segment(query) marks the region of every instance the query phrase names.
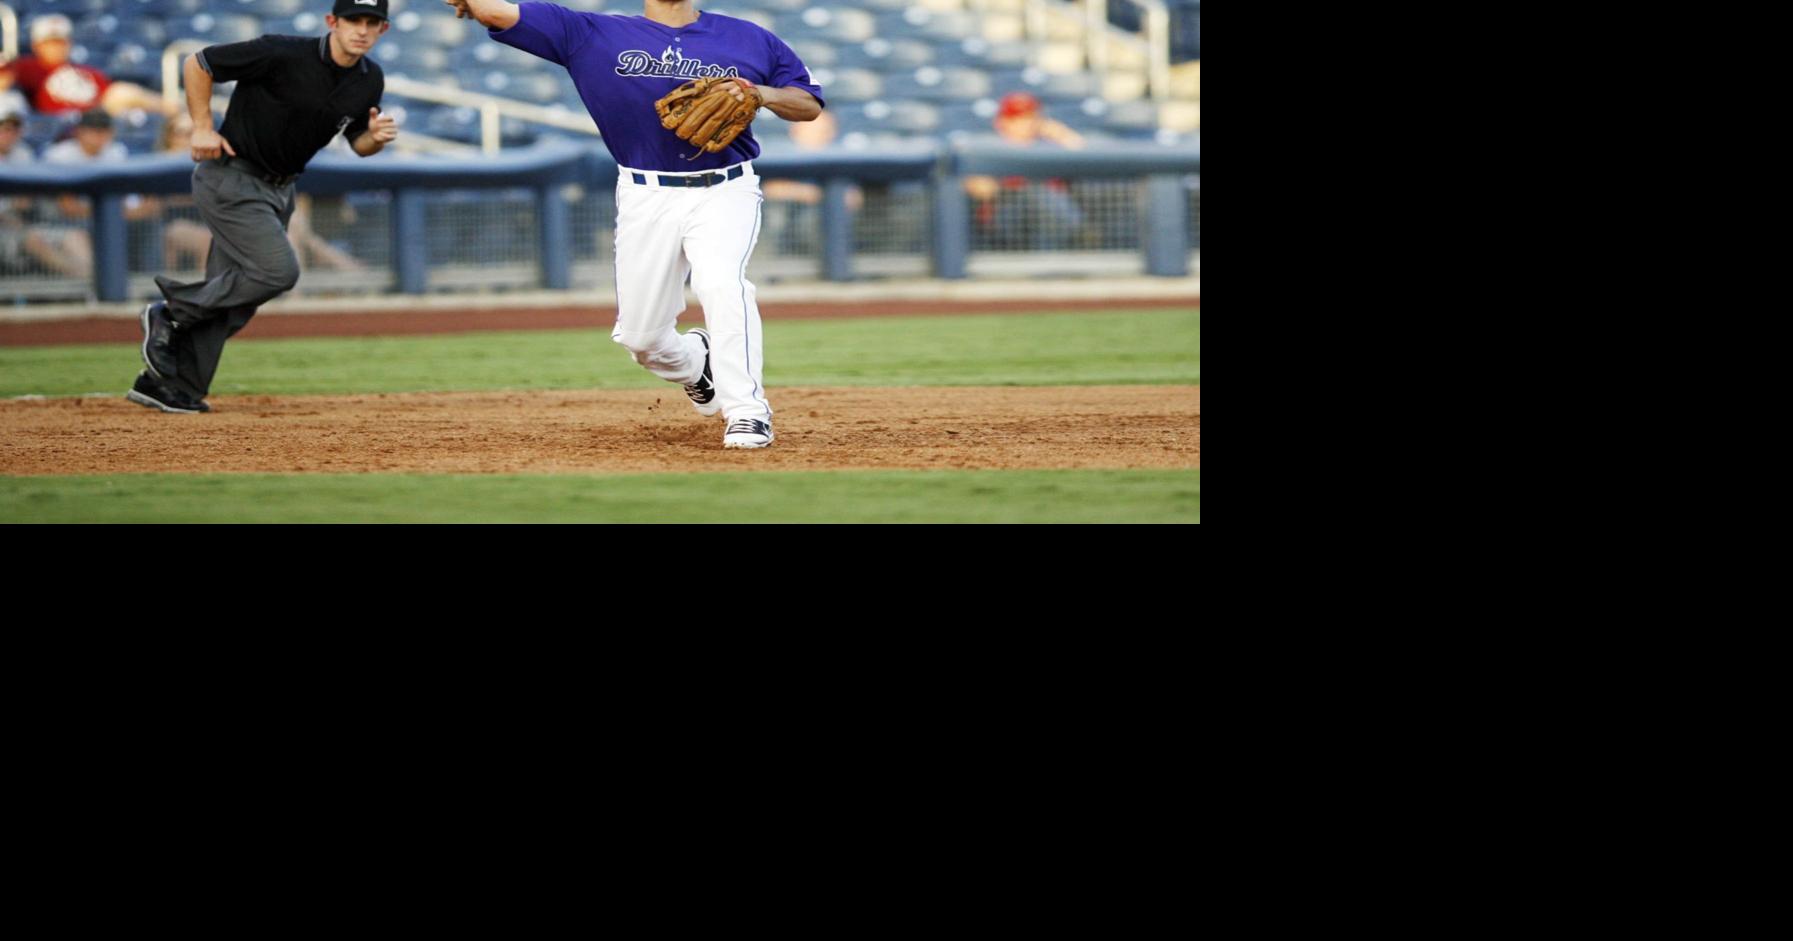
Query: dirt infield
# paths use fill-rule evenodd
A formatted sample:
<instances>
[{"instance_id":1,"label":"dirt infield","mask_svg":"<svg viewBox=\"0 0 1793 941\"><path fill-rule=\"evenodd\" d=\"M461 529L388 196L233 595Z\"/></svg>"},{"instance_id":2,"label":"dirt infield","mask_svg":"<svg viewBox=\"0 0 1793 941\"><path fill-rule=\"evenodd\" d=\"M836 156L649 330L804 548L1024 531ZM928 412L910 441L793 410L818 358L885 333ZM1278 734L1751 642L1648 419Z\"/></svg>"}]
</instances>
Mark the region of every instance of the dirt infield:
<instances>
[{"instance_id":1,"label":"dirt infield","mask_svg":"<svg viewBox=\"0 0 1793 941\"><path fill-rule=\"evenodd\" d=\"M351 313L271 313L256 317L239 335L240 339L299 337L343 337L411 335L543 329L592 329L613 327L617 314L613 307L568 307L369 311ZM1073 310L1189 308L1199 306L1198 298L1144 298L1107 301L883 301L859 304L761 304L763 316L768 320L835 319L875 316L945 316ZM0 347L12 347L141 341L142 335L135 316L0 323Z\"/></svg>"},{"instance_id":2,"label":"dirt infield","mask_svg":"<svg viewBox=\"0 0 1793 941\"><path fill-rule=\"evenodd\" d=\"M1200 466L1200 388L1192 385L1024 388L793 388L780 390L776 443L764 451L723 451L720 420L699 417L677 390L401 394L287 397L216 397L210 415L165 415L113 397L0 401L0 475L253 472L260 473L576 473L753 470L906 469L1195 468Z\"/></svg>"}]
</instances>

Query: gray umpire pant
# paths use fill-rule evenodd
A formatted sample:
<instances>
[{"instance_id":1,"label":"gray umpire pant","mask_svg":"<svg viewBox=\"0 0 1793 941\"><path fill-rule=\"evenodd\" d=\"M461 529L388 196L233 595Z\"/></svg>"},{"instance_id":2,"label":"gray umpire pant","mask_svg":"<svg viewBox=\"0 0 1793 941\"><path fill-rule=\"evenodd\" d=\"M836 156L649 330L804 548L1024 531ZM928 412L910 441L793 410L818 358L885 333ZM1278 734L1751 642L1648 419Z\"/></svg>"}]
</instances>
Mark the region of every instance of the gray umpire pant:
<instances>
[{"instance_id":1,"label":"gray umpire pant","mask_svg":"<svg viewBox=\"0 0 1793 941\"><path fill-rule=\"evenodd\" d=\"M196 206L212 234L204 282L177 283L159 275L155 280L167 301L169 318L176 324L175 341L178 377L171 384L198 399L207 396L226 340L245 327L261 305L294 288L301 270L285 231L295 208L295 185L276 186L248 170L246 164L226 158L197 164L192 178Z\"/></svg>"}]
</instances>

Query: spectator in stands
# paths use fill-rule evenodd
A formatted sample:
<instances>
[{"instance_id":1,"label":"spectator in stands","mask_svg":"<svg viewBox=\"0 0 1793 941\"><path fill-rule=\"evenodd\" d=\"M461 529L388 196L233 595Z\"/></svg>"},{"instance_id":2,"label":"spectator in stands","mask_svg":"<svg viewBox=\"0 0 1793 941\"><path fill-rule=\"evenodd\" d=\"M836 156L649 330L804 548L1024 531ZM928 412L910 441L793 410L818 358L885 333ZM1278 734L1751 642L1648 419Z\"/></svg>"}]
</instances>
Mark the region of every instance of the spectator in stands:
<instances>
[{"instance_id":1,"label":"spectator in stands","mask_svg":"<svg viewBox=\"0 0 1793 941\"><path fill-rule=\"evenodd\" d=\"M1024 177L995 178L976 175L965 180L966 191L975 199L974 218L991 248L1042 250L1062 249L1075 245L1084 226L1084 214L1071 195L1066 180L1030 180ZM1044 145L1080 150L1086 144L1081 135L1065 125L1046 116L1041 102L1032 94L1017 92L1003 97L992 125L1003 142L1020 148Z\"/></svg>"},{"instance_id":2,"label":"spectator in stands","mask_svg":"<svg viewBox=\"0 0 1793 941\"><path fill-rule=\"evenodd\" d=\"M178 103L164 102L161 96L133 83L112 82L102 71L70 62L72 23L64 14L48 14L33 19L30 30L31 53L0 67L0 92L16 86L38 113L61 114L82 112L101 107L115 115L136 107L170 116L180 111Z\"/></svg>"},{"instance_id":3,"label":"spectator in stands","mask_svg":"<svg viewBox=\"0 0 1793 941\"><path fill-rule=\"evenodd\" d=\"M87 200L74 194L40 202L39 213L42 224L29 230L23 247L30 256L57 273L74 278L88 278L92 272L92 245L87 229L91 208ZM78 164L127 160L128 154L124 146L117 142L112 118L105 110L95 109L84 113L75 126L72 138L52 146L42 155L45 164Z\"/></svg>"},{"instance_id":4,"label":"spectator in stands","mask_svg":"<svg viewBox=\"0 0 1793 941\"><path fill-rule=\"evenodd\" d=\"M0 198L0 270L9 273L23 273L31 269L24 246L28 234L27 224L33 201L27 197ZM15 93L0 94L0 164L27 165L36 162L31 147L22 141L24 103Z\"/></svg>"},{"instance_id":5,"label":"spectator in stands","mask_svg":"<svg viewBox=\"0 0 1793 941\"><path fill-rule=\"evenodd\" d=\"M30 147L22 141L25 105L20 97L13 93L0 94L0 163L17 164L27 164L35 162L35 157Z\"/></svg>"}]
</instances>

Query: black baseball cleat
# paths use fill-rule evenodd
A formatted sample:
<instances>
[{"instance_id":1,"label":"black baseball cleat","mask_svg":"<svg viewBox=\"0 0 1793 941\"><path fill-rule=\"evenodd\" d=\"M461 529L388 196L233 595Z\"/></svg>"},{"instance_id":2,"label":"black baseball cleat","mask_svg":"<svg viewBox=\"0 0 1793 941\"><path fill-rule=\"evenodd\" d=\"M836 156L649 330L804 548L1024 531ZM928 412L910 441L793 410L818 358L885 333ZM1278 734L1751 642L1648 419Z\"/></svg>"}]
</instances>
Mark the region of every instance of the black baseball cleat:
<instances>
[{"instance_id":1,"label":"black baseball cleat","mask_svg":"<svg viewBox=\"0 0 1793 941\"><path fill-rule=\"evenodd\" d=\"M720 412L720 405L715 404L715 391L710 361L710 336L706 329L693 327L687 334L696 336L702 341L705 351L704 367L701 377L694 383L685 385L684 389L699 414L711 418Z\"/></svg>"},{"instance_id":2,"label":"black baseball cleat","mask_svg":"<svg viewBox=\"0 0 1793 941\"><path fill-rule=\"evenodd\" d=\"M126 398L132 402L168 413L185 414L205 413L211 410L205 402L191 399L178 390L159 381L146 371L140 374Z\"/></svg>"},{"instance_id":3,"label":"black baseball cleat","mask_svg":"<svg viewBox=\"0 0 1793 941\"><path fill-rule=\"evenodd\" d=\"M152 377L164 380L175 378L177 371L177 362L174 344L174 324L167 315L166 302L156 301L147 304L140 315L140 322L144 336L141 350L143 363Z\"/></svg>"}]
</instances>

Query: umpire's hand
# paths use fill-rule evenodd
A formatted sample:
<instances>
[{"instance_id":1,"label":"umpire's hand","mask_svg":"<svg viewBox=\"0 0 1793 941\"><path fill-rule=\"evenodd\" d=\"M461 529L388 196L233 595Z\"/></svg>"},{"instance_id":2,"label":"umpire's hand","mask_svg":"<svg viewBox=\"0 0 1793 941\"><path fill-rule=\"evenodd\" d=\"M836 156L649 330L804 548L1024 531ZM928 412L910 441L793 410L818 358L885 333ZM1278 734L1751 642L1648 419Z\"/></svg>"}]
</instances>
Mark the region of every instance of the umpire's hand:
<instances>
[{"instance_id":1,"label":"umpire's hand","mask_svg":"<svg viewBox=\"0 0 1793 941\"><path fill-rule=\"evenodd\" d=\"M208 127L195 129L190 142L192 160L202 162L218 158L223 153L235 157L236 153L228 141L223 138L216 130Z\"/></svg>"},{"instance_id":2,"label":"umpire's hand","mask_svg":"<svg viewBox=\"0 0 1793 941\"><path fill-rule=\"evenodd\" d=\"M391 116L380 113L378 108L371 108L369 115L368 135L377 143L382 146L390 143L396 139L398 132L396 120Z\"/></svg>"}]
</instances>

